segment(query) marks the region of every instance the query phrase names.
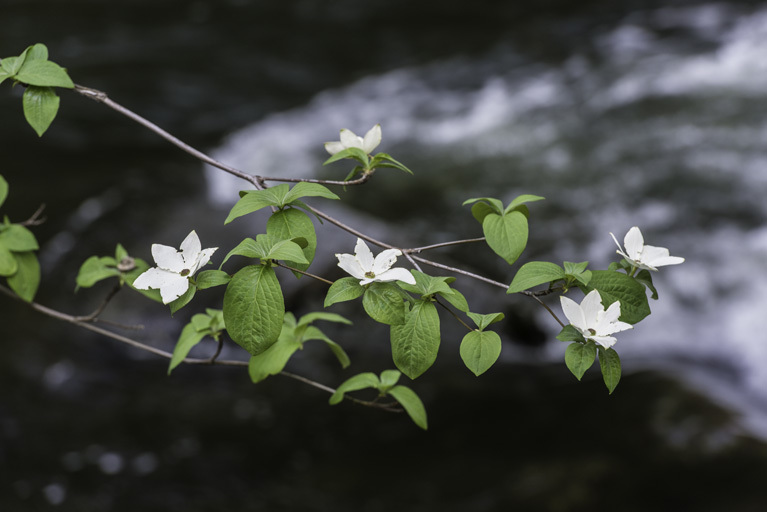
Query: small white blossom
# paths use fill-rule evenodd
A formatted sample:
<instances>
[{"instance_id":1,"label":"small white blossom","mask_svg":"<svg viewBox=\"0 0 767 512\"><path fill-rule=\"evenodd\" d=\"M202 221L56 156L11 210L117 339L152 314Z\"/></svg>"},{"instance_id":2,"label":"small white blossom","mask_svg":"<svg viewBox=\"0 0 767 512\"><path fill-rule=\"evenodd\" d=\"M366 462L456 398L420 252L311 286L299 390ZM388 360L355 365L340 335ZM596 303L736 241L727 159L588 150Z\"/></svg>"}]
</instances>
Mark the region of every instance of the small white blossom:
<instances>
[{"instance_id":1,"label":"small white blossom","mask_svg":"<svg viewBox=\"0 0 767 512\"><path fill-rule=\"evenodd\" d=\"M669 250L665 248L645 245L642 234L638 227L634 226L629 230L624 239L625 253L622 249L620 244L613 233L610 234L618 247L617 253L621 255L625 258L635 267L653 271L657 271L657 267L661 266L678 264L682 263L686 260L680 257L670 256Z\"/></svg>"},{"instance_id":2,"label":"small white blossom","mask_svg":"<svg viewBox=\"0 0 767 512\"><path fill-rule=\"evenodd\" d=\"M338 266L351 275L360 280L360 285L365 285L374 282L385 282L398 280L412 285L416 284L415 278L409 271L403 268L391 268L398 256L402 254L399 249L386 249L374 258L372 252L362 239L358 238L355 248L355 254L336 254L338 261Z\"/></svg>"},{"instance_id":3,"label":"small white blossom","mask_svg":"<svg viewBox=\"0 0 767 512\"><path fill-rule=\"evenodd\" d=\"M179 251L172 247L159 244L152 244L151 251L157 266L144 272L134 281L133 286L138 289L159 289L164 305L177 299L187 291L189 286L189 278L195 274L197 270L208 262L217 248L209 248L201 251L201 242L193 229L181 244Z\"/></svg>"},{"instance_id":4,"label":"small white blossom","mask_svg":"<svg viewBox=\"0 0 767 512\"><path fill-rule=\"evenodd\" d=\"M382 136L381 128L380 124L377 124L365 134L364 138L357 135L349 129L342 129L340 132L340 141L329 142L325 143L325 149L332 155L349 148L359 148L368 155L380 144Z\"/></svg>"},{"instance_id":5,"label":"small white blossom","mask_svg":"<svg viewBox=\"0 0 767 512\"><path fill-rule=\"evenodd\" d=\"M617 339L609 335L614 333L633 328L631 324L619 321L621 301L616 301L605 310L602 304L600 295L597 290L593 290L585 296L580 305L565 296L560 297L562 309L570 324L574 327L588 340L592 340L605 348L609 348L615 344Z\"/></svg>"}]
</instances>

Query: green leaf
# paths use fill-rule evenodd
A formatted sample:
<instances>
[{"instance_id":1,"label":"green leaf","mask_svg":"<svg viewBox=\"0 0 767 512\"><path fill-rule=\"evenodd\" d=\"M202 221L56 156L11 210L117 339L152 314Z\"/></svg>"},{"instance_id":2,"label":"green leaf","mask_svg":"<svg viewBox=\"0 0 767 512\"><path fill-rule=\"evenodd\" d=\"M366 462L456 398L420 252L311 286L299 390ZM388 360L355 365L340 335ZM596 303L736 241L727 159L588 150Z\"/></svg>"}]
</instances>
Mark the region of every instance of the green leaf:
<instances>
[{"instance_id":1,"label":"green leaf","mask_svg":"<svg viewBox=\"0 0 767 512\"><path fill-rule=\"evenodd\" d=\"M105 257L91 256L80 267L76 280L77 287L87 288L91 287L101 280L113 277L119 276L120 272L114 267L114 259Z\"/></svg>"},{"instance_id":2,"label":"green leaf","mask_svg":"<svg viewBox=\"0 0 767 512\"><path fill-rule=\"evenodd\" d=\"M380 381L379 390L384 393L388 392L391 388L395 386L399 380L401 376L401 372L397 370L393 370L384 370L380 375Z\"/></svg>"},{"instance_id":3,"label":"green leaf","mask_svg":"<svg viewBox=\"0 0 767 512\"><path fill-rule=\"evenodd\" d=\"M27 58L17 73L15 79L30 86L74 88L74 84L68 75L65 69L52 61L37 59L31 59Z\"/></svg>"},{"instance_id":4,"label":"green leaf","mask_svg":"<svg viewBox=\"0 0 767 512\"><path fill-rule=\"evenodd\" d=\"M38 288L40 281L40 267L36 255L30 251L28 252L18 252L13 254L18 266L16 273L6 279L8 284L12 290L24 300L28 302L32 301Z\"/></svg>"},{"instance_id":5,"label":"green leaf","mask_svg":"<svg viewBox=\"0 0 767 512\"><path fill-rule=\"evenodd\" d=\"M223 306L224 318L229 336L252 355L260 354L277 341L282 328L285 309L282 291L273 269L266 265L251 265L243 268L233 276L225 291Z\"/></svg>"},{"instance_id":6,"label":"green leaf","mask_svg":"<svg viewBox=\"0 0 767 512\"><path fill-rule=\"evenodd\" d=\"M313 223L307 214L295 208L288 208L278 211L272 214L267 222L266 230L268 234L280 239L289 240L297 238L304 238L307 242L307 246L302 249L303 257L310 263L303 263L293 262L295 267L301 270L306 270L314 259L317 243L317 239L315 229ZM297 273L297 278L302 276Z\"/></svg>"},{"instance_id":7,"label":"green leaf","mask_svg":"<svg viewBox=\"0 0 767 512\"><path fill-rule=\"evenodd\" d=\"M604 381L611 395L617 386L621 377L621 366L620 359L616 351L613 348L605 349L599 345L598 349L600 366Z\"/></svg>"},{"instance_id":8,"label":"green leaf","mask_svg":"<svg viewBox=\"0 0 767 512\"><path fill-rule=\"evenodd\" d=\"M464 206L471 203L480 202L485 202L489 206L490 206L492 211L489 213L494 213L498 215L503 215L504 211L503 205L501 201L495 198L483 197L481 198L474 198L465 200L462 204Z\"/></svg>"},{"instance_id":9,"label":"green leaf","mask_svg":"<svg viewBox=\"0 0 767 512\"><path fill-rule=\"evenodd\" d=\"M591 271L586 270L589 262L584 262L576 263L568 262L564 262L564 270L567 277L571 277L579 282L583 285L588 285L591 278Z\"/></svg>"},{"instance_id":10,"label":"green leaf","mask_svg":"<svg viewBox=\"0 0 767 512\"><path fill-rule=\"evenodd\" d=\"M416 284L412 285L405 283L398 285L403 289L419 295L423 298L433 295L440 292L442 293L451 294L453 290L449 287L448 282L452 282L456 278L441 276L430 276L422 272L415 270L411 270L411 273L414 277Z\"/></svg>"},{"instance_id":11,"label":"green leaf","mask_svg":"<svg viewBox=\"0 0 767 512\"><path fill-rule=\"evenodd\" d=\"M161 293L159 289L140 290L135 288L133 285L134 281L143 273L151 267L142 259L138 258L134 258L135 269L134 269L123 274L123 278L129 287L155 302L162 303Z\"/></svg>"},{"instance_id":12,"label":"green leaf","mask_svg":"<svg viewBox=\"0 0 767 512\"><path fill-rule=\"evenodd\" d=\"M2 82L11 77L5 70L0 69L0 84L2 84Z\"/></svg>"},{"instance_id":13,"label":"green leaf","mask_svg":"<svg viewBox=\"0 0 767 512\"><path fill-rule=\"evenodd\" d=\"M22 96L22 101L25 118L30 125L40 137L44 134L54 119L59 109L60 100L52 88L48 87L41 87L29 85Z\"/></svg>"},{"instance_id":14,"label":"green leaf","mask_svg":"<svg viewBox=\"0 0 767 512\"><path fill-rule=\"evenodd\" d=\"M469 312L469 306L465 298L462 293L455 289L451 288L450 293L440 292L439 291L438 295L443 298L457 309L463 312Z\"/></svg>"},{"instance_id":15,"label":"green leaf","mask_svg":"<svg viewBox=\"0 0 767 512\"><path fill-rule=\"evenodd\" d=\"M168 370L168 375L170 375L173 369L183 362L193 347L197 345L205 336L208 333L197 331L192 323L185 325L175 346Z\"/></svg>"},{"instance_id":16,"label":"green leaf","mask_svg":"<svg viewBox=\"0 0 767 512\"><path fill-rule=\"evenodd\" d=\"M565 271L556 264L548 262L539 262L530 262L525 264L519 269L507 291L507 294L520 292L539 285L565 278Z\"/></svg>"},{"instance_id":17,"label":"green leaf","mask_svg":"<svg viewBox=\"0 0 767 512\"><path fill-rule=\"evenodd\" d=\"M361 148L347 148L333 155L324 162L322 166L344 159L353 159L359 162L365 169L369 169L369 157Z\"/></svg>"},{"instance_id":18,"label":"green leaf","mask_svg":"<svg viewBox=\"0 0 767 512\"><path fill-rule=\"evenodd\" d=\"M129 257L129 255L127 251L122 245L118 243L116 246L115 251L115 262L119 262L128 257Z\"/></svg>"},{"instance_id":19,"label":"green leaf","mask_svg":"<svg viewBox=\"0 0 767 512\"><path fill-rule=\"evenodd\" d=\"M295 262L301 264L305 264L308 266L309 262L304 255L303 251L299 245L290 240L279 240L270 247L269 250L264 259L277 260L282 260L290 262ZM257 238L264 236L260 235Z\"/></svg>"},{"instance_id":20,"label":"green leaf","mask_svg":"<svg viewBox=\"0 0 767 512\"><path fill-rule=\"evenodd\" d=\"M12 76L16 75L19 70L23 65L26 59L26 56L30 48L28 47L18 56L14 56L3 58L1 64L0 62L0 67Z\"/></svg>"},{"instance_id":21,"label":"green leaf","mask_svg":"<svg viewBox=\"0 0 767 512\"><path fill-rule=\"evenodd\" d=\"M323 307L327 308L333 304L346 301L353 300L361 296L365 293L365 288L361 286L356 278L350 277L345 277L337 280L331 285L327 292Z\"/></svg>"},{"instance_id":22,"label":"green leaf","mask_svg":"<svg viewBox=\"0 0 767 512\"><path fill-rule=\"evenodd\" d=\"M427 421L427 416L425 408L422 402L415 392L409 388L401 385L399 385L389 390L388 394L396 399L402 406L416 425L425 430L428 428Z\"/></svg>"},{"instance_id":23,"label":"green leaf","mask_svg":"<svg viewBox=\"0 0 767 512\"><path fill-rule=\"evenodd\" d=\"M250 258L265 258L266 254L264 247L251 238L246 238L241 242L226 255L219 268L223 267L230 257L236 255L244 256Z\"/></svg>"},{"instance_id":24,"label":"green leaf","mask_svg":"<svg viewBox=\"0 0 767 512\"><path fill-rule=\"evenodd\" d=\"M527 218L521 213L516 210L502 216L495 214L488 214L484 219L482 224L487 243L493 251L504 259L507 263L512 264L517 260L523 251L527 243L528 235L528 227Z\"/></svg>"},{"instance_id":25,"label":"green leaf","mask_svg":"<svg viewBox=\"0 0 767 512\"><path fill-rule=\"evenodd\" d=\"M204 314L200 313L192 316L190 323L193 327L195 331L199 332L208 331L209 333L211 326L211 316Z\"/></svg>"},{"instance_id":26,"label":"green leaf","mask_svg":"<svg viewBox=\"0 0 767 512\"><path fill-rule=\"evenodd\" d=\"M233 207L224 223L227 224L236 218L256 211L269 206L280 206L283 198L288 191L290 185L284 184L269 189L249 191L244 191L241 197Z\"/></svg>"},{"instance_id":27,"label":"green leaf","mask_svg":"<svg viewBox=\"0 0 767 512\"><path fill-rule=\"evenodd\" d=\"M519 206L525 203L540 201L546 198L540 196L528 194L524 194L515 198L504 210L504 214L506 214L517 208Z\"/></svg>"},{"instance_id":28,"label":"green leaf","mask_svg":"<svg viewBox=\"0 0 767 512\"><path fill-rule=\"evenodd\" d=\"M656 289L653 284L652 277L651 273L645 269L641 269L635 276L635 280L643 285L651 291L651 297L654 301L658 299L658 294Z\"/></svg>"},{"instance_id":29,"label":"green leaf","mask_svg":"<svg viewBox=\"0 0 767 512\"><path fill-rule=\"evenodd\" d=\"M317 328L313 326L307 327L300 341L304 342L314 340L319 340L325 342L341 364L342 368L347 368L350 364L350 360L348 356L341 346L329 338Z\"/></svg>"},{"instance_id":30,"label":"green leaf","mask_svg":"<svg viewBox=\"0 0 767 512\"><path fill-rule=\"evenodd\" d=\"M569 341L574 341L578 342L585 343L586 341L581 332L576 329L575 327L569 324L564 327L556 337L560 341L566 342Z\"/></svg>"},{"instance_id":31,"label":"green leaf","mask_svg":"<svg viewBox=\"0 0 767 512\"><path fill-rule=\"evenodd\" d=\"M422 374L433 364L436 359L440 343L440 323L438 314L434 305L431 301L418 300L405 315L405 323L401 325L391 325L390 334L393 360L398 369L413 380Z\"/></svg>"},{"instance_id":32,"label":"green leaf","mask_svg":"<svg viewBox=\"0 0 767 512\"><path fill-rule=\"evenodd\" d=\"M369 285L365 291L363 297L363 307L368 315L376 321L390 325L397 325L405 323L405 306L402 293L394 284L382 282L374 282Z\"/></svg>"},{"instance_id":33,"label":"green leaf","mask_svg":"<svg viewBox=\"0 0 767 512\"><path fill-rule=\"evenodd\" d=\"M582 286L583 292L587 293L593 289L598 289L603 305L606 309L611 304L619 300L621 304L621 313L620 320L632 324L636 324L651 313L644 287L633 278L620 272L594 270L588 286Z\"/></svg>"},{"instance_id":34,"label":"green leaf","mask_svg":"<svg viewBox=\"0 0 767 512\"><path fill-rule=\"evenodd\" d=\"M473 205L471 209L472 216L481 224L482 224L486 216L490 214L497 213L495 209L490 205L484 202L478 202Z\"/></svg>"},{"instance_id":35,"label":"green leaf","mask_svg":"<svg viewBox=\"0 0 767 512\"><path fill-rule=\"evenodd\" d=\"M285 325L277 341L260 354L251 356L248 367L249 374L253 383L257 383L264 380L269 376L278 374L282 371L291 357L302 345L295 337L292 330Z\"/></svg>"},{"instance_id":36,"label":"green leaf","mask_svg":"<svg viewBox=\"0 0 767 512\"><path fill-rule=\"evenodd\" d=\"M226 272L219 270L206 270L200 272L195 279L197 287L200 290L206 289L222 285L228 284L231 278Z\"/></svg>"},{"instance_id":37,"label":"green leaf","mask_svg":"<svg viewBox=\"0 0 767 512\"><path fill-rule=\"evenodd\" d=\"M323 185L317 183L303 182L299 182L285 195L282 204L283 206L288 204L297 199L304 197L321 197L335 200L339 200L341 198Z\"/></svg>"},{"instance_id":38,"label":"green leaf","mask_svg":"<svg viewBox=\"0 0 767 512\"><path fill-rule=\"evenodd\" d=\"M10 250L16 252L32 251L40 249L34 234L25 227L19 224L12 224L0 232L0 243Z\"/></svg>"},{"instance_id":39,"label":"green leaf","mask_svg":"<svg viewBox=\"0 0 767 512\"><path fill-rule=\"evenodd\" d=\"M586 343L571 343L567 348L565 354L565 362L567 367L576 377L580 381L585 372L592 366L595 360L597 352L596 345L592 342Z\"/></svg>"},{"instance_id":40,"label":"green leaf","mask_svg":"<svg viewBox=\"0 0 767 512\"><path fill-rule=\"evenodd\" d=\"M190 284L186 292L176 299L172 301L167 304L170 309L171 315L175 314L179 310L188 304L193 298L196 292L196 286L190 283Z\"/></svg>"},{"instance_id":41,"label":"green leaf","mask_svg":"<svg viewBox=\"0 0 767 512\"><path fill-rule=\"evenodd\" d=\"M480 314L471 312L467 312L467 316L471 318L477 326L479 331L482 331L490 325L497 322L502 321L506 316L502 313Z\"/></svg>"},{"instance_id":42,"label":"green leaf","mask_svg":"<svg viewBox=\"0 0 767 512\"><path fill-rule=\"evenodd\" d=\"M374 373L366 372L353 376L342 383L335 391L329 399L330 406L340 403L344 397L345 393L359 390L369 388L377 389L380 384L379 378Z\"/></svg>"},{"instance_id":43,"label":"green leaf","mask_svg":"<svg viewBox=\"0 0 767 512\"><path fill-rule=\"evenodd\" d=\"M11 251L10 251L4 246L0 243L0 276L10 276L16 273L18 269L18 264L16 259Z\"/></svg>"},{"instance_id":44,"label":"green leaf","mask_svg":"<svg viewBox=\"0 0 767 512\"><path fill-rule=\"evenodd\" d=\"M386 153L379 153L374 156L369 168L374 169L380 167L384 167L395 168L412 175L414 174L410 169L400 162L396 160Z\"/></svg>"},{"instance_id":45,"label":"green leaf","mask_svg":"<svg viewBox=\"0 0 767 512\"><path fill-rule=\"evenodd\" d=\"M340 315L334 313L324 312L313 312L302 316L298 321L296 325L301 326L306 325L319 320L352 325L351 321Z\"/></svg>"},{"instance_id":46,"label":"green leaf","mask_svg":"<svg viewBox=\"0 0 767 512\"><path fill-rule=\"evenodd\" d=\"M9 185L8 183L2 175L0 175L0 207L4 203L8 195L9 191Z\"/></svg>"},{"instance_id":47,"label":"green leaf","mask_svg":"<svg viewBox=\"0 0 767 512\"><path fill-rule=\"evenodd\" d=\"M26 59L27 61L36 60L43 60L43 61L48 59L48 50L46 46L42 43L38 43L27 48L26 53L27 51Z\"/></svg>"},{"instance_id":48,"label":"green leaf","mask_svg":"<svg viewBox=\"0 0 767 512\"><path fill-rule=\"evenodd\" d=\"M478 376L488 370L497 360L500 355L502 342L498 334L492 331L472 331L463 338L460 348L460 355L468 369Z\"/></svg>"}]
</instances>

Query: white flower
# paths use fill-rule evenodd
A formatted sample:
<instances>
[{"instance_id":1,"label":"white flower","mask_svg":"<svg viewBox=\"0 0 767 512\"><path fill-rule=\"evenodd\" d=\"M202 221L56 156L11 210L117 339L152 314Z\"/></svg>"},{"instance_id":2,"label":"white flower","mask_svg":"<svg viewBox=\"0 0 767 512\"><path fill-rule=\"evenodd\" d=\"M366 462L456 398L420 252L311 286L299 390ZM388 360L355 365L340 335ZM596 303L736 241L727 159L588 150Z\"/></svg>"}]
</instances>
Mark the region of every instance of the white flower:
<instances>
[{"instance_id":1,"label":"white flower","mask_svg":"<svg viewBox=\"0 0 767 512\"><path fill-rule=\"evenodd\" d=\"M600 295L597 290L593 290L585 296L580 305L565 296L560 297L562 309L570 324L574 327L588 340L592 340L605 348L609 348L617 342L616 338L609 335L614 333L633 328L631 324L619 321L620 313L620 301L616 301L605 310L602 304Z\"/></svg>"},{"instance_id":2,"label":"white flower","mask_svg":"<svg viewBox=\"0 0 767 512\"><path fill-rule=\"evenodd\" d=\"M670 256L669 250L665 248L645 245L642 234L638 227L634 226L629 230L624 239L624 243L626 252L623 251L618 241L613 233L610 233L618 247L617 253L621 255L625 258L635 267L653 271L657 271L656 267L683 263L685 259L680 257Z\"/></svg>"},{"instance_id":3,"label":"white flower","mask_svg":"<svg viewBox=\"0 0 767 512\"><path fill-rule=\"evenodd\" d=\"M342 129L340 132L340 141L329 142L325 143L325 149L332 155L349 148L359 148L368 155L380 144L382 136L381 128L380 124L377 124L365 134L364 138L357 135L349 129Z\"/></svg>"},{"instance_id":4,"label":"white flower","mask_svg":"<svg viewBox=\"0 0 767 512\"><path fill-rule=\"evenodd\" d=\"M339 261L338 266L354 277L360 280L360 285L365 285L374 282L383 282L399 280L412 285L416 284L415 278L409 271L403 268L391 268L398 256L402 254L399 249L386 249L374 258L371 251L362 239L358 238L355 248L355 254L335 254Z\"/></svg>"},{"instance_id":5,"label":"white flower","mask_svg":"<svg viewBox=\"0 0 767 512\"><path fill-rule=\"evenodd\" d=\"M143 273L134 281L133 286L138 289L159 289L164 305L177 299L187 291L189 286L189 277L193 276L198 269L207 263L217 248L209 248L202 251L200 241L194 229L181 244L180 251L172 247L159 244L152 244L151 251L157 267L149 269Z\"/></svg>"}]
</instances>

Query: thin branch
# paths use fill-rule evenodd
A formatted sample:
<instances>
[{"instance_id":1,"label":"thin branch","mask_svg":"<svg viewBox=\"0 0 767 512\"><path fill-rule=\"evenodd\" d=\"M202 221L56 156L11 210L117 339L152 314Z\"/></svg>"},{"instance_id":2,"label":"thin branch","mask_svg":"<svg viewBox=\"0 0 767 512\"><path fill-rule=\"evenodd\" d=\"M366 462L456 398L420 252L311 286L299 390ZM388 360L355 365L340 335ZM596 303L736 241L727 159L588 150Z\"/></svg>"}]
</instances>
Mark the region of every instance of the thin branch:
<instances>
[{"instance_id":1,"label":"thin branch","mask_svg":"<svg viewBox=\"0 0 767 512\"><path fill-rule=\"evenodd\" d=\"M95 311L88 315L84 316L74 316L73 319L79 322L91 322L96 320L98 316L102 313L113 297L121 290L122 286L118 283L113 287Z\"/></svg>"},{"instance_id":2,"label":"thin branch","mask_svg":"<svg viewBox=\"0 0 767 512\"><path fill-rule=\"evenodd\" d=\"M38 208L29 219L25 221L20 223L23 226L37 226L43 224L47 220L46 217L40 217L46 206L45 204L41 204Z\"/></svg>"},{"instance_id":3,"label":"thin branch","mask_svg":"<svg viewBox=\"0 0 767 512\"><path fill-rule=\"evenodd\" d=\"M443 247L470 243L481 242L485 241L485 237L479 237L481 238L466 239L440 243L422 247L407 249L403 249L403 253L419 253L426 250L429 250Z\"/></svg>"},{"instance_id":4,"label":"thin branch","mask_svg":"<svg viewBox=\"0 0 767 512\"><path fill-rule=\"evenodd\" d=\"M277 260L273 260L276 265L298 273L302 274L330 285L334 282L321 277L281 263Z\"/></svg>"},{"instance_id":5,"label":"thin branch","mask_svg":"<svg viewBox=\"0 0 767 512\"><path fill-rule=\"evenodd\" d=\"M453 316L460 323L470 331L470 332L475 330L460 318L453 310L449 308L436 297L435 296L435 301Z\"/></svg>"},{"instance_id":6,"label":"thin branch","mask_svg":"<svg viewBox=\"0 0 767 512\"><path fill-rule=\"evenodd\" d=\"M365 183L369 180L373 173L364 173L361 177L354 180L345 181L304 178L271 177L260 177L264 181L273 181L297 183L301 182L314 183L325 185L331 185L348 186L361 185Z\"/></svg>"},{"instance_id":7,"label":"thin branch","mask_svg":"<svg viewBox=\"0 0 767 512\"><path fill-rule=\"evenodd\" d=\"M509 285L504 283L498 282L480 275L457 268L442 264L417 256L411 256L415 259L427 265L465 275L503 289L508 289Z\"/></svg>"},{"instance_id":8,"label":"thin branch","mask_svg":"<svg viewBox=\"0 0 767 512\"><path fill-rule=\"evenodd\" d=\"M112 100L108 96L105 92L79 85L75 85L74 91L86 97L103 104L122 114L152 131L187 153L202 161L227 172L252 184L258 189L263 188L258 177L229 166L218 161L185 143L150 121Z\"/></svg>"}]
</instances>

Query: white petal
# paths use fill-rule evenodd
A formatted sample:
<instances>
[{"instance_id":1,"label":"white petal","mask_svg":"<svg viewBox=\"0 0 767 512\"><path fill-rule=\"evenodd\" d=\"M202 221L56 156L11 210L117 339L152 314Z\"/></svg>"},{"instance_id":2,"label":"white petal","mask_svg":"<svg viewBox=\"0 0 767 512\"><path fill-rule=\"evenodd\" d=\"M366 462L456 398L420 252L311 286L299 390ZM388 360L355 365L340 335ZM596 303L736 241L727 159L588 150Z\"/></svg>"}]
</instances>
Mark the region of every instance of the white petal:
<instances>
[{"instance_id":1,"label":"white petal","mask_svg":"<svg viewBox=\"0 0 767 512\"><path fill-rule=\"evenodd\" d=\"M358 259L354 255L348 254L337 254L335 255L338 259L338 266L357 279L363 279L365 276L365 270L361 266Z\"/></svg>"},{"instance_id":2,"label":"white petal","mask_svg":"<svg viewBox=\"0 0 767 512\"><path fill-rule=\"evenodd\" d=\"M625 322L617 321L621 314L620 309L620 302L616 301L608 307L608 309L600 315L598 322L595 328L597 335L602 336L606 336L611 334L629 329L633 329L633 325Z\"/></svg>"},{"instance_id":3,"label":"white petal","mask_svg":"<svg viewBox=\"0 0 767 512\"><path fill-rule=\"evenodd\" d=\"M134 281L133 286L138 289L148 290L149 288L158 289L166 282L165 276L173 273L154 267L156 268L151 268L138 276Z\"/></svg>"},{"instance_id":4,"label":"white petal","mask_svg":"<svg viewBox=\"0 0 767 512\"><path fill-rule=\"evenodd\" d=\"M175 248L159 244L153 244L151 250L154 260L158 267L173 272L180 273L184 268L184 260L182 254L178 252Z\"/></svg>"},{"instance_id":5,"label":"white petal","mask_svg":"<svg viewBox=\"0 0 767 512\"><path fill-rule=\"evenodd\" d=\"M665 248L646 245L643 250L642 257L643 262L654 267L680 263L684 262L684 258L674 257L670 256L669 250Z\"/></svg>"},{"instance_id":6,"label":"white petal","mask_svg":"<svg viewBox=\"0 0 767 512\"><path fill-rule=\"evenodd\" d=\"M599 316L604 313L605 309L601 302L601 298L597 290L593 290L588 293L580 305L588 328L594 328L598 321Z\"/></svg>"},{"instance_id":7,"label":"white petal","mask_svg":"<svg viewBox=\"0 0 767 512\"><path fill-rule=\"evenodd\" d=\"M193 229L189 234L184 240L181 244L180 249L184 255L195 256L201 251L201 244L198 236Z\"/></svg>"},{"instance_id":8,"label":"white petal","mask_svg":"<svg viewBox=\"0 0 767 512\"><path fill-rule=\"evenodd\" d=\"M667 257L656 259L652 263L655 267L662 266L680 264L686 260L682 257L668 256Z\"/></svg>"},{"instance_id":9,"label":"white petal","mask_svg":"<svg viewBox=\"0 0 767 512\"><path fill-rule=\"evenodd\" d=\"M193 268L190 268L190 275L194 275L198 269L205 265L209 262L212 255L218 248L209 248L201 251L199 255L198 259Z\"/></svg>"},{"instance_id":10,"label":"white petal","mask_svg":"<svg viewBox=\"0 0 767 512\"><path fill-rule=\"evenodd\" d=\"M188 290L189 286L188 278L181 276L178 274L172 274L172 277L169 277L167 282L160 289L160 293L164 304L167 304L178 298Z\"/></svg>"},{"instance_id":11,"label":"white petal","mask_svg":"<svg viewBox=\"0 0 767 512\"><path fill-rule=\"evenodd\" d=\"M563 311L570 324L571 324L578 329L583 331L588 329L581 306L571 299L564 296L560 296L560 300Z\"/></svg>"},{"instance_id":12,"label":"white petal","mask_svg":"<svg viewBox=\"0 0 767 512\"><path fill-rule=\"evenodd\" d=\"M133 286L138 289L160 289L162 300L166 304L176 299L187 291L189 284L188 279L176 273L167 271L159 268L152 268L141 274L134 282Z\"/></svg>"},{"instance_id":13,"label":"white petal","mask_svg":"<svg viewBox=\"0 0 767 512\"><path fill-rule=\"evenodd\" d=\"M623 247L620 244L615 236L611 231L610 234L613 239L618 247L617 253L621 255L626 259L630 259L628 255L623 251Z\"/></svg>"},{"instance_id":14,"label":"white petal","mask_svg":"<svg viewBox=\"0 0 767 512\"><path fill-rule=\"evenodd\" d=\"M386 271L391 268L396 261L398 256L402 254L399 249L388 249L383 251L376 256L372 265L372 271L377 275Z\"/></svg>"},{"instance_id":15,"label":"white petal","mask_svg":"<svg viewBox=\"0 0 767 512\"><path fill-rule=\"evenodd\" d=\"M368 271L372 271L374 264L374 260L373 255L371 251L364 241L359 237L355 246L355 255L360 265L363 270L363 274Z\"/></svg>"},{"instance_id":16,"label":"white petal","mask_svg":"<svg viewBox=\"0 0 767 512\"><path fill-rule=\"evenodd\" d=\"M616 337L604 336L588 336L588 338L605 348L609 348L613 346L617 341Z\"/></svg>"},{"instance_id":17,"label":"white petal","mask_svg":"<svg viewBox=\"0 0 767 512\"><path fill-rule=\"evenodd\" d=\"M638 227L634 226L629 230L624 239L624 245L629 258L627 259L639 260L644 244L643 237Z\"/></svg>"},{"instance_id":18,"label":"white petal","mask_svg":"<svg viewBox=\"0 0 767 512\"><path fill-rule=\"evenodd\" d=\"M375 280L378 281L385 282L398 280L413 285L417 284L413 275L409 271L403 268L392 268L380 274L376 274Z\"/></svg>"},{"instance_id":19,"label":"white petal","mask_svg":"<svg viewBox=\"0 0 767 512\"><path fill-rule=\"evenodd\" d=\"M363 139L362 148L365 153L369 154L380 144L382 136L381 128L380 124L377 124L367 132Z\"/></svg>"},{"instance_id":20,"label":"white petal","mask_svg":"<svg viewBox=\"0 0 767 512\"><path fill-rule=\"evenodd\" d=\"M324 146L327 151L332 155L334 155L339 152L345 149L346 149L341 142L337 141L333 141L335 142L326 142Z\"/></svg>"},{"instance_id":21,"label":"white petal","mask_svg":"<svg viewBox=\"0 0 767 512\"><path fill-rule=\"evenodd\" d=\"M342 145L346 148L350 148L355 147L360 148L362 147L363 139L350 130L346 129L342 129L340 133L340 141Z\"/></svg>"}]
</instances>

